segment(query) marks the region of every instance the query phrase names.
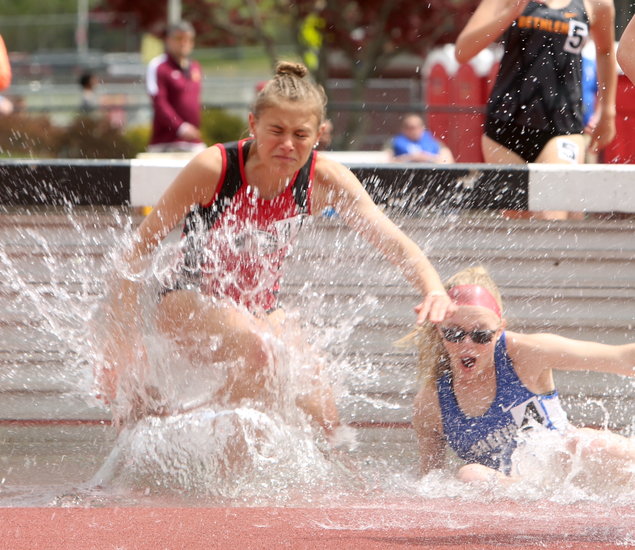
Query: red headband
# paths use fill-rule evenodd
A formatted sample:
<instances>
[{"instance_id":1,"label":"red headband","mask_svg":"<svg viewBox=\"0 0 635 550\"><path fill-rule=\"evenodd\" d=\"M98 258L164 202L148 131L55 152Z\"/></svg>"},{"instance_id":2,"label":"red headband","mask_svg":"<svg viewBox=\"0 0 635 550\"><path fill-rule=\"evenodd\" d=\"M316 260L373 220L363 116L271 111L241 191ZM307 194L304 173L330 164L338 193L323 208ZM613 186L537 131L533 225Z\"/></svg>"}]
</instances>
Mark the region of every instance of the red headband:
<instances>
[{"instance_id":1,"label":"red headband","mask_svg":"<svg viewBox=\"0 0 635 550\"><path fill-rule=\"evenodd\" d=\"M453 287L448 290L448 294L456 305L479 306L487 308L494 312L500 319L502 316L500 306L490 291L479 285L468 284L464 285L458 285Z\"/></svg>"}]
</instances>

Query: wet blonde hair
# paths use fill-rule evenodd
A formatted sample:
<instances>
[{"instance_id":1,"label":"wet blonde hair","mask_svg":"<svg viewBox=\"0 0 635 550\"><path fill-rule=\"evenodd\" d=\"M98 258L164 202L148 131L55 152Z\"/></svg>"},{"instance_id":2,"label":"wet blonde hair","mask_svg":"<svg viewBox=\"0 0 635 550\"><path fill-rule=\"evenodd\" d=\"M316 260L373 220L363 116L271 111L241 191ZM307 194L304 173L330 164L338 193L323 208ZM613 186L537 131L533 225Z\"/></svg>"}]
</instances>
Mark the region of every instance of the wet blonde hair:
<instances>
[{"instance_id":1,"label":"wet blonde hair","mask_svg":"<svg viewBox=\"0 0 635 550\"><path fill-rule=\"evenodd\" d=\"M303 104L309 109L313 109L318 119L318 125L322 124L326 118L326 110L327 98L323 87L315 83L310 76L307 68L303 64L283 61L277 63L274 77L266 83L262 90L258 94L251 110L256 118L265 110L271 107L278 106L283 102L295 102Z\"/></svg>"},{"instance_id":2,"label":"wet blonde hair","mask_svg":"<svg viewBox=\"0 0 635 550\"><path fill-rule=\"evenodd\" d=\"M419 353L418 367L420 384L424 384L436 381L448 367L449 361L442 339L435 325L428 322L400 340L397 345L402 345L414 341L418 347ZM480 266L463 269L448 279L445 284L445 289L449 291L453 287L461 285L477 285L485 288L493 295L502 312L503 306L500 291L485 268Z\"/></svg>"}]
</instances>

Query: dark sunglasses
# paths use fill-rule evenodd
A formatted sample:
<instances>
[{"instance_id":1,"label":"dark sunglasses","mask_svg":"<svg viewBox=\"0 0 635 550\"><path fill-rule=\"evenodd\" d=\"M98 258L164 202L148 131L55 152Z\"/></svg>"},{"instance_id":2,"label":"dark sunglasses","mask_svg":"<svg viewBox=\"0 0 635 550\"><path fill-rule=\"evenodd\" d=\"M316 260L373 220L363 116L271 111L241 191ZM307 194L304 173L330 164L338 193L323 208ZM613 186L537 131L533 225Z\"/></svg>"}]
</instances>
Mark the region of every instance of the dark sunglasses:
<instances>
[{"instance_id":1,"label":"dark sunglasses","mask_svg":"<svg viewBox=\"0 0 635 550\"><path fill-rule=\"evenodd\" d=\"M441 332L444 339L449 342L454 343L462 342L468 334L474 344L486 344L491 342L497 330L482 330L476 329L469 332L461 328L455 327L450 328L448 327L441 327Z\"/></svg>"}]
</instances>

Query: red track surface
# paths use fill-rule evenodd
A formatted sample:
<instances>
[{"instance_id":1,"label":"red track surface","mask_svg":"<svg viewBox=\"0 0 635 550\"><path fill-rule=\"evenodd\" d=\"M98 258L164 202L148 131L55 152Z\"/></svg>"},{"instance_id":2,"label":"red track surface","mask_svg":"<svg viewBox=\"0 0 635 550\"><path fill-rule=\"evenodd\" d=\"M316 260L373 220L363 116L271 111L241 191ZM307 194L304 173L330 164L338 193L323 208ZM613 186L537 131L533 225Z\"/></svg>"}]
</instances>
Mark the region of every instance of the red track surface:
<instances>
[{"instance_id":1,"label":"red track surface","mask_svg":"<svg viewBox=\"0 0 635 550\"><path fill-rule=\"evenodd\" d=\"M0 508L0 548L13 550L124 549L128 550L265 549L289 548L296 549L400 549L412 547L434 550L524 548L594 550L635 548L635 508L611 508L590 504L570 506L547 503L521 503L507 501L483 504L449 499L403 502L381 507L366 506L339 508Z\"/></svg>"}]
</instances>

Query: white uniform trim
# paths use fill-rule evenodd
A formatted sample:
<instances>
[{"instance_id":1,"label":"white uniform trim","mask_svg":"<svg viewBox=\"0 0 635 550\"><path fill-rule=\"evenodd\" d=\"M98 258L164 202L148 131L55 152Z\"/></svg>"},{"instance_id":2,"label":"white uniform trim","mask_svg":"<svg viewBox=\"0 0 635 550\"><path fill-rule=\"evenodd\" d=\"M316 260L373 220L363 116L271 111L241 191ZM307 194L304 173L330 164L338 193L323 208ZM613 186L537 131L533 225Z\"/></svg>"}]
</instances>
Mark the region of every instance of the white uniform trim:
<instances>
[{"instance_id":1,"label":"white uniform trim","mask_svg":"<svg viewBox=\"0 0 635 550\"><path fill-rule=\"evenodd\" d=\"M164 53L152 59L148 64L146 75L146 88L148 93L152 96L156 96L159 92L157 75L158 71L158 67L167 60L167 54Z\"/></svg>"}]
</instances>

